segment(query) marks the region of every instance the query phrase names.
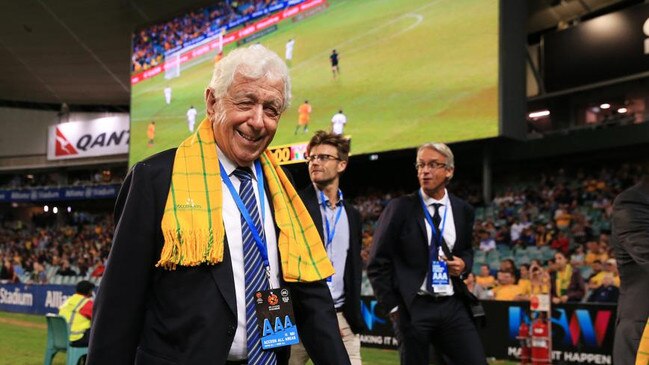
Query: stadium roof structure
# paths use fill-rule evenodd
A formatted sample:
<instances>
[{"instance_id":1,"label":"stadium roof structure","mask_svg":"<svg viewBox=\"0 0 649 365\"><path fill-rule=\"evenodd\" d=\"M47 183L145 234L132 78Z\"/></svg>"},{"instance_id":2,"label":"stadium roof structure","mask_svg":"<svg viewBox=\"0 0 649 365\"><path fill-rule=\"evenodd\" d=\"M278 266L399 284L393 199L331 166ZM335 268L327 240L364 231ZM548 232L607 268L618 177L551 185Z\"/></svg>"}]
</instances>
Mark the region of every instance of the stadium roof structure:
<instances>
[{"instance_id":1,"label":"stadium roof structure","mask_svg":"<svg viewBox=\"0 0 649 365\"><path fill-rule=\"evenodd\" d=\"M10 106L23 105L48 106L66 104L71 105L99 105L128 107L130 100L130 74L131 34L137 28L169 19L185 11L216 3L208 0L172 0L168 1L148 0L81 0L71 1L49 0L0 1L0 105ZM556 29L560 22L571 22L612 7L637 2L626 0L529 0L529 33L537 33Z\"/></svg>"}]
</instances>

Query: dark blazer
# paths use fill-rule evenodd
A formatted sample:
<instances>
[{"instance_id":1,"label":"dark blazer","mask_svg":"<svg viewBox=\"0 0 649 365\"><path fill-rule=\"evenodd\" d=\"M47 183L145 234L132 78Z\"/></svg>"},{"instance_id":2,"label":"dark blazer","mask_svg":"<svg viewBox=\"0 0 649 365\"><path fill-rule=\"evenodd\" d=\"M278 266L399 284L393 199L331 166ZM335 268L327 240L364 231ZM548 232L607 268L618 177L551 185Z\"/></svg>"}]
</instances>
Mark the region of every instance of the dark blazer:
<instances>
[{"instance_id":1,"label":"dark blazer","mask_svg":"<svg viewBox=\"0 0 649 365\"><path fill-rule=\"evenodd\" d=\"M164 242L160 225L169 189L175 148L158 154L135 165L125 180L117 199L115 217L116 227L111 251L95 304L87 364L154 364L158 365L185 364L225 364L237 326L237 314L234 282L229 250L226 241L223 262L215 265L202 265L195 267L180 267L171 271L155 267ZM325 280L312 283L284 283L291 291L298 331L302 341L315 363L324 364L349 363L339 332L332 300ZM277 349L279 364L286 364L289 356L289 348Z\"/></svg>"},{"instance_id":2,"label":"dark blazer","mask_svg":"<svg viewBox=\"0 0 649 365\"><path fill-rule=\"evenodd\" d=\"M615 199L612 217L612 232L611 241L618 267L620 278L620 293L617 311L618 319L627 319L635 321L646 321L649 316L649 268L649 179L645 178L642 182L624 191Z\"/></svg>"},{"instance_id":3,"label":"dark blazer","mask_svg":"<svg viewBox=\"0 0 649 365\"><path fill-rule=\"evenodd\" d=\"M389 311L396 306L409 309L426 276L428 266L429 252L424 213L417 192L392 200L380 216L373 238L373 245L367 272L377 298L384 310ZM466 265L466 272L471 270L473 263L472 234L474 219L474 210L469 204L449 193L456 234L456 241L452 251L453 255L462 258ZM467 292L466 285L459 277L451 277L455 294L464 297Z\"/></svg>"},{"instance_id":4,"label":"dark blazer","mask_svg":"<svg viewBox=\"0 0 649 365\"><path fill-rule=\"evenodd\" d=\"M360 212L343 198L343 206L347 215L349 227L350 239L349 247L345 264L344 287L345 303L343 307L343 313L351 328L354 333L358 333L363 329L363 325L360 308L360 297L362 268L360 252L361 252L362 228ZM310 185L298 192L313 220L323 241L324 239L322 217L319 201L314 185Z\"/></svg>"}]
</instances>

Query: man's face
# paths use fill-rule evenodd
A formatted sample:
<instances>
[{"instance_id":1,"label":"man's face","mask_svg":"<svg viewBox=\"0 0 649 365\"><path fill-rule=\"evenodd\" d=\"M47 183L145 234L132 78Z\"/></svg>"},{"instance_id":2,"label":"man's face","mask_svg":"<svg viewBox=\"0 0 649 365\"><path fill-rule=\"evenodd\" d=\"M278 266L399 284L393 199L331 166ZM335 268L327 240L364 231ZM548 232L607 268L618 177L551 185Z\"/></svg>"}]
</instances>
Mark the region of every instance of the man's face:
<instances>
[{"instance_id":1,"label":"man's face","mask_svg":"<svg viewBox=\"0 0 649 365\"><path fill-rule=\"evenodd\" d=\"M484 277L490 276L489 275L489 268L486 266L481 266L480 271L480 275Z\"/></svg>"},{"instance_id":2,"label":"man's face","mask_svg":"<svg viewBox=\"0 0 649 365\"><path fill-rule=\"evenodd\" d=\"M284 83L280 80L270 80L266 78L254 80L236 73L228 90L221 100L215 98L211 89L206 90L207 115L212 123L215 140L218 146L225 155L236 164L240 166L249 166L266 148L272 140L277 128L281 113L281 109L284 102Z\"/></svg>"},{"instance_id":3,"label":"man's face","mask_svg":"<svg viewBox=\"0 0 649 365\"><path fill-rule=\"evenodd\" d=\"M561 270L561 269L565 268L567 264L567 260L566 259L563 255L559 254L555 254L555 261L557 268Z\"/></svg>"},{"instance_id":4,"label":"man's face","mask_svg":"<svg viewBox=\"0 0 649 365\"><path fill-rule=\"evenodd\" d=\"M500 285L508 285L513 283L513 279L511 273L507 272L501 272L503 271L497 273L497 279Z\"/></svg>"},{"instance_id":5,"label":"man's face","mask_svg":"<svg viewBox=\"0 0 649 365\"><path fill-rule=\"evenodd\" d=\"M338 160L340 157L336 147L326 144L313 146L309 152L309 156L325 155L332 156L338 159L329 159L321 161L322 160L316 159L312 160L308 165L309 174L312 182L319 186L327 185L333 181L337 180L339 176L346 168L347 162Z\"/></svg>"},{"instance_id":6,"label":"man's face","mask_svg":"<svg viewBox=\"0 0 649 365\"><path fill-rule=\"evenodd\" d=\"M417 158L417 163L422 165L422 167L417 169L417 174L420 186L426 194L430 196L437 191L444 188L447 179L451 177L453 173L453 169L450 169L444 166L434 167L429 166L436 163L445 165L447 162L446 157L434 149L429 148L425 148L418 153Z\"/></svg>"}]
</instances>

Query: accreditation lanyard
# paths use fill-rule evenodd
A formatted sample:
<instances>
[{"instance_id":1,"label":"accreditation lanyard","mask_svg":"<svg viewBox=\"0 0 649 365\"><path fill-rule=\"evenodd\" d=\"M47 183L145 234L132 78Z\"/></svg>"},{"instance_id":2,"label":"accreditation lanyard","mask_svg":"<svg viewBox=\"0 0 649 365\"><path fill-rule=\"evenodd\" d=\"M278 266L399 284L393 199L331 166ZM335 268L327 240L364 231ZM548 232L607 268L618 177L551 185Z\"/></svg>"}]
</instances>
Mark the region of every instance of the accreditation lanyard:
<instances>
[{"instance_id":1,"label":"accreditation lanyard","mask_svg":"<svg viewBox=\"0 0 649 365\"><path fill-rule=\"evenodd\" d=\"M434 257L438 257L438 248L441 247L446 219L446 215L448 211L448 207L445 206L444 214L443 216L442 223L439 233L435 226L432 218L422 195L421 191L419 191L419 195L421 204L424 212L425 218L431 228L431 244L434 250Z\"/></svg>"},{"instance_id":2,"label":"accreditation lanyard","mask_svg":"<svg viewBox=\"0 0 649 365\"><path fill-rule=\"evenodd\" d=\"M325 211L325 217L324 215L326 233L326 237L325 248L328 250L334 238L337 224L340 218L343 207L339 206L333 223L333 227L331 226L326 214L327 205L324 194L321 190L320 193L321 203ZM342 193L339 188L338 193L338 201L341 203L343 198Z\"/></svg>"},{"instance_id":3,"label":"accreditation lanyard","mask_svg":"<svg viewBox=\"0 0 649 365\"><path fill-rule=\"evenodd\" d=\"M245 206L242 200L231 181L221 162L219 162L220 172L223 181L226 185L242 216L248 225L257 247L262 258L267 276L270 277L270 267L269 263L266 243L257 229L248 210ZM264 225L265 203L265 193L261 165L258 160L254 162L257 179L258 191L261 208L260 217L263 228Z\"/></svg>"}]
</instances>

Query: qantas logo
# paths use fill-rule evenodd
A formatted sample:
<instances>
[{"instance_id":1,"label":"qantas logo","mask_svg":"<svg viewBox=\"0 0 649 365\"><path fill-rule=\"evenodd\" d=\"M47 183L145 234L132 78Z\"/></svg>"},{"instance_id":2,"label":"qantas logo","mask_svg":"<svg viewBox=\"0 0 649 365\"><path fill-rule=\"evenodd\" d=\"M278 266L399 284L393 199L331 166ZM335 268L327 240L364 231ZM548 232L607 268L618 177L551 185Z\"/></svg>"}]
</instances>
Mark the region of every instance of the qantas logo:
<instances>
[{"instance_id":1,"label":"qantas logo","mask_svg":"<svg viewBox=\"0 0 649 365\"><path fill-rule=\"evenodd\" d=\"M588 347L595 348L601 346L612 318L612 311L608 310L598 310L593 318L588 310L584 309L575 309L570 317L564 308L557 308L551 321L554 325L559 327L563 333L563 344L567 346L578 346L580 343ZM510 339L515 339L518 334L519 325L523 322L530 323L530 319L521 307L513 306L509 308L509 329Z\"/></svg>"},{"instance_id":2,"label":"qantas logo","mask_svg":"<svg viewBox=\"0 0 649 365\"><path fill-rule=\"evenodd\" d=\"M386 321L377 316L375 312L375 307L377 304L377 300L371 300L368 307L364 302L361 302L361 313L367 328L371 331L376 323L385 325Z\"/></svg>"},{"instance_id":3,"label":"qantas logo","mask_svg":"<svg viewBox=\"0 0 649 365\"><path fill-rule=\"evenodd\" d=\"M78 151L76 149L68 140L59 129L57 126L56 131L56 138L55 155L57 156L78 155Z\"/></svg>"}]
</instances>

